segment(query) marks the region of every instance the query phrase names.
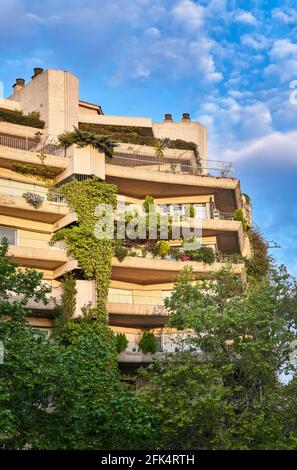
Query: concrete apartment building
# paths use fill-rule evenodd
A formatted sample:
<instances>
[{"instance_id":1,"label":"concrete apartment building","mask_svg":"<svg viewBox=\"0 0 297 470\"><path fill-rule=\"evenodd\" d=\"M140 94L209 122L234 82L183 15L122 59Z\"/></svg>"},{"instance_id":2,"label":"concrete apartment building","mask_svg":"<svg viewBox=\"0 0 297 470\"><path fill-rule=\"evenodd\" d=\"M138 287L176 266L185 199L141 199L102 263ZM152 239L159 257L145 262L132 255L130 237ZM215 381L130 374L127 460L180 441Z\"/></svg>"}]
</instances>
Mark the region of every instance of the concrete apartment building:
<instances>
[{"instance_id":1,"label":"concrete apartment building","mask_svg":"<svg viewBox=\"0 0 297 470\"><path fill-rule=\"evenodd\" d=\"M71 212L64 201L52 201L47 198L48 189L46 183L31 175L16 171L16 164L38 168L45 164L39 154L46 155L46 165L54 176L54 184L58 185L74 177L81 178L94 175L118 187L119 198L125 197L126 203L142 203L147 195L152 195L157 205L176 204L192 204L202 220L202 244L213 249L217 257L213 264L199 262L136 256L127 256L122 262L112 258L112 276L109 290L108 309L110 326L116 332L124 332L129 342L127 350L120 355L119 361L140 363L148 360L138 349L138 342L143 330L154 331L160 340L160 350L174 350L173 338L177 334L165 327L168 314L162 302L170 295L175 277L185 266L190 265L197 279L204 273L217 271L230 262L231 256L238 254L250 257L250 244L241 222L233 219L234 210L242 208L251 225L250 209L240 189L240 181L236 179L230 164L208 160L206 127L197 122L192 122L188 114L184 113L180 122L173 122L171 115L166 114L163 122L154 122L148 118L105 115L100 106L80 100L79 93L79 79L67 71L34 69L34 75L28 83L18 78L13 86L13 93L8 99L0 99L0 110L29 112L38 111L45 124L44 129L11 123L0 118L0 237L7 237L9 244L9 253L21 267L34 267L43 273L45 281L52 286L52 298L47 306L32 303L28 305L33 313L29 319L31 324L39 328L50 329L52 309L61 296L60 280L65 272L77 272L78 264L61 244L49 245L50 238L59 228L66 227L75 221L76 214ZM161 163L157 160L154 146L119 142L112 159L106 159L104 155L90 147L80 148L73 146L66 150L56 145L58 135L84 124L139 128L143 134L156 138L181 139L199 145L200 161L199 168L192 150L166 149ZM77 290L77 316L84 305L95 305L95 290L94 281L78 279L76 284ZM22 197L25 192L37 193L44 198L42 206L36 209ZM235 274L244 277L245 272L244 262L231 264Z\"/></svg>"}]
</instances>

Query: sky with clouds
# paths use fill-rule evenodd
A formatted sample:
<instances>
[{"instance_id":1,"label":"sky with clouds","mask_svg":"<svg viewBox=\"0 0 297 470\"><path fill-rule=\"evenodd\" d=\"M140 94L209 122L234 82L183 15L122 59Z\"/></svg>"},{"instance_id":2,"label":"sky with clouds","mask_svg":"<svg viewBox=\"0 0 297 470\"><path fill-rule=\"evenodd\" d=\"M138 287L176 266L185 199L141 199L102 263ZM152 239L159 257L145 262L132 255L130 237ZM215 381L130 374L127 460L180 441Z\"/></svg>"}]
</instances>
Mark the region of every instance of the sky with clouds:
<instances>
[{"instance_id":1,"label":"sky with clouds","mask_svg":"<svg viewBox=\"0 0 297 470\"><path fill-rule=\"evenodd\" d=\"M33 66L66 69L81 77L80 92L83 99L101 104L106 114L145 116L161 121L165 113L171 113L177 121L183 112L190 112L192 117L208 126L209 155L212 159L232 161L242 182L242 188L253 200L254 220L262 229L267 239L277 241L283 248L270 251L278 261L287 265L292 273L297 274L297 104L289 84L297 78L297 7L296 0L104 0L0 0L0 79L4 84L4 94L9 95L15 77L30 78Z\"/></svg>"}]
</instances>

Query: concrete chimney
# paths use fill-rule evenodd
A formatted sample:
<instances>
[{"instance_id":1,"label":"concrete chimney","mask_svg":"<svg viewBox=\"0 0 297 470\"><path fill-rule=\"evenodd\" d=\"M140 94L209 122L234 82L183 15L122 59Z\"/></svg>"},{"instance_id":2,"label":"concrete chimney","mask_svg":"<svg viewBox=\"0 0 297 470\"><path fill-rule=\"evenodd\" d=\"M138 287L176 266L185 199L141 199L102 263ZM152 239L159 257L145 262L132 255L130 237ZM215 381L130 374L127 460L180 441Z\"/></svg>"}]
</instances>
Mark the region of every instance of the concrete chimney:
<instances>
[{"instance_id":1,"label":"concrete chimney","mask_svg":"<svg viewBox=\"0 0 297 470\"><path fill-rule=\"evenodd\" d=\"M191 122L190 114L188 113L183 113L182 118L182 120L180 121L185 122Z\"/></svg>"},{"instance_id":2,"label":"concrete chimney","mask_svg":"<svg viewBox=\"0 0 297 470\"><path fill-rule=\"evenodd\" d=\"M38 75L43 73L44 69L39 67L37 67L33 69L34 73L34 74L31 78L33 79L34 78Z\"/></svg>"},{"instance_id":3,"label":"concrete chimney","mask_svg":"<svg viewBox=\"0 0 297 470\"><path fill-rule=\"evenodd\" d=\"M164 118L164 122L173 122L172 115L173 114L165 114Z\"/></svg>"},{"instance_id":4,"label":"concrete chimney","mask_svg":"<svg viewBox=\"0 0 297 470\"><path fill-rule=\"evenodd\" d=\"M22 78L17 78L15 84L13 86L13 91L14 93L19 90L25 86L25 80Z\"/></svg>"}]
</instances>

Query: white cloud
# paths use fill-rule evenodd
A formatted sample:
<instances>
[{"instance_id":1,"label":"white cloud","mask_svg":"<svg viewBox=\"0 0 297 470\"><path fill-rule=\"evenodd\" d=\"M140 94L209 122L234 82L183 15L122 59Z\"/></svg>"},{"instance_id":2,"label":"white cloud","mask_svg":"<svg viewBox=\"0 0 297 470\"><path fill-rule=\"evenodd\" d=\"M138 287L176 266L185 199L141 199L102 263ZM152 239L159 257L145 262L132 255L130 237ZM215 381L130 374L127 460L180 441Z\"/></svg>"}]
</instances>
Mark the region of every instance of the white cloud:
<instances>
[{"instance_id":1,"label":"white cloud","mask_svg":"<svg viewBox=\"0 0 297 470\"><path fill-rule=\"evenodd\" d=\"M269 40L263 35L256 34L252 36L247 34L241 36L241 44L249 47L257 51L259 50L263 50L267 48L269 43Z\"/></svg>"},{"instance_id":2,"label":"white cloud","mask_svg":"<svg viewBox=\"0 0 297 470\"><path fill-rule=\"evenodd\" d=\"M235 162L240 161L258 162L259 167L267 166L282 167L285 165L292 167L297 168L296 148L297 136L297 131L293 131L289 132L273 132L263 137L248 142L242 143L238 149L226 149L224 152L224 158L229 159Z\"/></svg>"},{"instance_id":3,"label":"white cloud","mask_svg":"<svg viewBox=\"0 0 297 470\"><path fill-rule=\"evenodd\" d=\"M247 11L243 10L238 10L235 14L235 21L243 23L250 25L255 25L257 22L257 20L255 16L251 13Z\"/></svg>"},{"instance_id":4,"label":"white cloud","mask_svg":"<svg viewBox=\"0 0 297 470\"><path fill-rule=\"evenodd\" d=\"M296 23L297 23L297 11L292 9L285 9L284 6L281 10L281 8L276 8L272 10L272 18L278 20L283 23L289 25Z\"/></svg>"},{"instance_id":5,"label":"white cloud","mask_svg":"<svg viewBox=\"0 0 297 470\"><path fill-rule=\"evenodd\" d=\"M296 56L297 52L297 45L296 43L292 43L290 40L286 39L282 39L274 42L273 46L271 50L270 55L272 59L281 60L286 58L290 56Z\"/></svg>"},{"instance_id":6,"label":"white cloud","mask_svg":"<svg viewBox=\"0 0 297 470\"><path fill-rule=\"evenodd\" d=\"M171 13L177 22L185 26L186 28L193 29L202 28L203 24L205 9L198 4L190 0L182 0L176 4L173 8Z\"/></svg>"}]
</instances>

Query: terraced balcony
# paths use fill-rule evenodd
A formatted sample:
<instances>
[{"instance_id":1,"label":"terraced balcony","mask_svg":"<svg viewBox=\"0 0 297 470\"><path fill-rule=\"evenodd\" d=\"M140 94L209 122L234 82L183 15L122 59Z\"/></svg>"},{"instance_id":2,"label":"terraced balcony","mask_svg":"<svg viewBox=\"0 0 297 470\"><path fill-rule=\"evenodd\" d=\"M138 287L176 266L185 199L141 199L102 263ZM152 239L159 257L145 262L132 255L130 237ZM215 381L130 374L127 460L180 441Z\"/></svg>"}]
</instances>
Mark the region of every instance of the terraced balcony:
<instances>
[{"instance_id":1,"label":"terraced balcony","mask_svg":"<svg viewBox=\"0 0 297 470\"><path fill-rule=\"evenodd\" d=\"M107 306L111 325L118 326L157 327L164 326L168 319L168 312L164 306L165 305L150 305L123 303L108 302Z\"/></svg>"},{"instance_id":2,"label":"terraced balcony","mask_svg":"<svg viewBox=\"0 0 297 470\"><path fill-rule=\"evenodd\" d=\"M68 207L64 202L50 201L47 199L48 195L47 187L38 186L33 184L27 184L17 183L13 181L0 179L0 214L19 218L38 221L48 223L55 223L67 215L69 211ZM27 192L39 195L42 199L41 207L35 208L24 199L23 195Z\"/></svg>"},{"instance_id":3,"label":"terraced balcony","mask_svg":"<svg viewBox=\"0 0 297 470\"><path fill-rule=\"evenodd\" d=\"M217 209L232 213L236 208L241 207L241 199L239 182L235 177L233 166L230 162L209 161L206 167L201 167L190 154L185 156L187 151L179 151L179 155L165 154L161 161L152 155L145 155L143 147L137 152L126 153L117 150L113 158L106 161L105 170L107 182L117 185L120 194L137 198L144 198L148 194L156 198L195 196L214 194L219 203Z\"/></svg>"},{"instance_id":4,"label":"terraced balcony","mask_svg":"<svg viewBox=\"0 0 297 470\"><path fill-rule=\"evenodd\" d=\"M217 262L210 264L192 261L182 261L136 257L127 256L122 262L113 256L112 261L112 280L145 285L151 284L170 283L174 282L178 273L186 267L192 267L194 275L197 279L203 275L219 271L226 266L226 262ZM57 279L66 272L74 271L79 269L78 265L76 260L70 260L64 265L56 269L54 273L54 278ZM237 264L232 264L233 271L235 275L240 276L245 280L245 266L242 262Z\"/></svg>"},{"instance_id":5,"label":"terraced balcony","mask_svg":"<svg viewBox=\"0 0 297 470\"><path fill-rule=\"evenodd\" d=\"M0 167L14 169L15 163L28 164L42 168L46 164L47 169L56 175L67 168L68 164L68 158L65 158L65 153L64 149L56 145L33 141L9 136L0 135ZM40 158L40 155L45 156L45 159Z\"/></svg>"},{"instance_id":6,"label":"terraced balcony","mask_svg":"<svg viewBox=\"0 0 297 470\"><path fill-rule=\"evenodd\" d=\"M8 256L12 256L15 262L19 265L25 267L33 267L39 269L54 270L66 263L68 259L65 250L56 246L57 247L50 247L47 239L24 237L21 236L8 239L9 245L8 252Z\"/></svg>"}]
</instances>

